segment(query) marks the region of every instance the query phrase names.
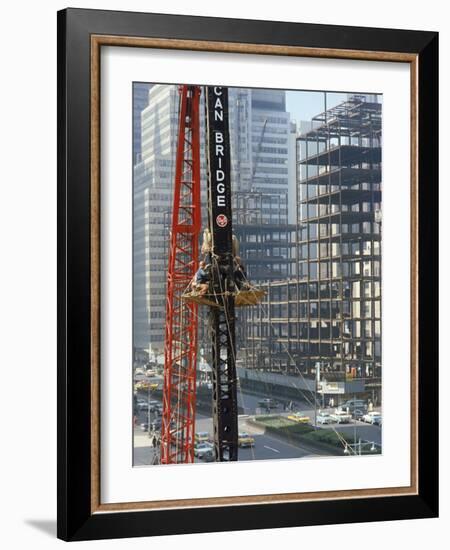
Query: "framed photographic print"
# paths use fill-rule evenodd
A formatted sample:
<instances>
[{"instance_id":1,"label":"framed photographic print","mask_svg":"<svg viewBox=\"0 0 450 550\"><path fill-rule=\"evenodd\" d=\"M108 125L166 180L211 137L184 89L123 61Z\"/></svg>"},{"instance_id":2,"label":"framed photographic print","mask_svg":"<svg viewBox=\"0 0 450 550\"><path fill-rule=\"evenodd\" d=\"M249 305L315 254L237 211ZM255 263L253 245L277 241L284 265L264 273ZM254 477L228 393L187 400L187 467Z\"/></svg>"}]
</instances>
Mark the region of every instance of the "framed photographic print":
<instances>
[{"instance_id":1,"label":"framed photographic print","mask_svg":"<svg viewBox=\"0 0 450 550\"><path fill-rule=\"evenodd\" d=\"M58 537L75 540L430 517L438 515L437 465L437 116L438 36L431 32L70 9L58 13L58 264L59 268L58 465Z\"/></svg>"}]
</instances>

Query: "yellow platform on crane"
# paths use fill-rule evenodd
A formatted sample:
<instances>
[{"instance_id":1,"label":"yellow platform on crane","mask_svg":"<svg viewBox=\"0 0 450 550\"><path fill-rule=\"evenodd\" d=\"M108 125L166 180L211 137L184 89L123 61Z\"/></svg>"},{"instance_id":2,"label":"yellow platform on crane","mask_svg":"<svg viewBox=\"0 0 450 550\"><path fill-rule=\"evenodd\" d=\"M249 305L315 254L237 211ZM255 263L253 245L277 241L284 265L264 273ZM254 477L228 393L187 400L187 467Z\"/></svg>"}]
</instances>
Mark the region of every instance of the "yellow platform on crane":
<instances>
[{"instance_id":1,"label":"yellow platform on crane","mask_svg":"<svg viewBox=\"0 0 450 550\"><path fill-rule=\"evenodd\" d=\"M234 294L235 298L235 307L251 306L259 304L262 300L265 294L265 291L254 288L248 288L250 289L240 290ZM182 299L189 303L195 303L212 307L221 307L218 303L215 295L209 294L207 293L202 295L196 292L190 292L183 294Z\"/></svg>"},{"instance_id":2,"label":"yellow platform on crane","mask_svg":"<svg viewBox=\"0 0 450 550\"><path fill-rule=\"evenodd\" d=\"M265 291L255 288L248 288L250 289L241 290L236 293L235 298L235 306L238 307L247 306L251 306L259 304L262 300L265 294Z\"/></svg>"},{"instance_id":3,"label":"yellow platform on crane","mask_svg":"<svg viewBox=\"0 0 450 550\"><path fill-rule=\"evenodd\" d=\"M182 295L182 300L183 300L189 303L196 303L201 305L205 305L213 307L220 307L216 301L214 295L206 294L201 295L201 294L194 292L190 292Z\"/></svg>"}]
</instances>

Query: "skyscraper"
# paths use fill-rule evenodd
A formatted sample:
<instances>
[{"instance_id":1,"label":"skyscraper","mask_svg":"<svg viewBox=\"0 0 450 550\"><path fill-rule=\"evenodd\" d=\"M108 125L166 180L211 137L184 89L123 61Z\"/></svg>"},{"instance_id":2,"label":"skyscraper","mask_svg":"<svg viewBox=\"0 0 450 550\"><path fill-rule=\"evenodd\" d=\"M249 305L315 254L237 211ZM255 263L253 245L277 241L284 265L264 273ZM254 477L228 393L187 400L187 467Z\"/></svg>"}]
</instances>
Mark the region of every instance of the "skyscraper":
<instances>
[{"instance_id":1,"label":"skyscraper","mask_svg":"<svg viewBox=\"0 0 450 550\"><path fill-rule=\"evenodd\" d=\"M133 85L133 154L134 164L140 161L141 155L141 138L142 134L141 123L141 112L148 106L149 98L149 92L152 86L152 84L136 82Z\"/></svg>"},{"instance_id":2,"label":"skyscraper","mask_svg":"<svg viewBox=\"0 0 450 550\"><path fill-rule=\"evenodd\" d=\"M134 178L134 346L162 352L164 339L166 277L166 264L168 256L168 229L170 225L178 123L178 91L175 85L152 85L149 94L149 104L142 112L141 155L135 159ZM238 199L240 193L259 192L264 195L257 208L258 218L262 224L287 223L288 163L288 144L290 128L289 115L286 111L284 91L229 88L229 115L233 195ZM202 183L206 192L206 176L204 132L204 121L201 115L201 149ZM200 112L204 113L203 98Z\"/></svg>"},{"instance_id":3,"label":"skyscraper","mask_svg":"<svg viewBox=\"0 0 450 550\"><path fill-rule=\"evenodd\" d=\"M321 391L325 396L362 394L376 401L381 399L381 132L381 97L352 96L346 101L314 117L310 126L297 140L298 213L297 238L297 276L295 280L272 282L266 286L265 313L255 310L253 322L248 324L248 339L253 356L248 365L261 370L314 379L320 364Z\"/></svg>"}]
</instances>

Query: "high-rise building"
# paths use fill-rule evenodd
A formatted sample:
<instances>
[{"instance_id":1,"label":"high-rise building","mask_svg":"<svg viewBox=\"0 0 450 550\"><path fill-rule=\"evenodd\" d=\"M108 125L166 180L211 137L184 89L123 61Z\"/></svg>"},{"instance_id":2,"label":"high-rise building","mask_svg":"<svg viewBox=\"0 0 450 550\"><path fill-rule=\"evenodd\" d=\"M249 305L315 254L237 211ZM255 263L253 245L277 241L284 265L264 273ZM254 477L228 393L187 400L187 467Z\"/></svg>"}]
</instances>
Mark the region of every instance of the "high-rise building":
<instances>
[{"instance_id":1,"label":"high-rise building","mask_svg":"<svg viewBox=\"0 0 450 550\"><path fill-rule=\"evenodd\" d=\"M142 153L134 167L134 189L133 206L134 210L133 233L133 307L134 347L148 349L152 341L160 343L165 314L166 251L167 241L166 230L170 214L174 173L174 163L176 144L178 104L178 94L175 86L160 86L156 85L149 90L149 105L142 111L141 130Z\"/></svg>"},{"instance_id":2,"label":"high-rise building","mask_svg":"<svg viewBox=\"0 0 450 550\"><path fill-rule=\"evenodd\" d=\"M148 106L142 111L141 152L134 167L134 347L163 351L164 337L166 280L168 251L168 233L171 217L178 122L178 91L175 85L153 85L150 90ZM261 198L256 208L258 223L267 224L287 224L288 212L288 168L290 120L285 105L285 91L229 88L229 115L233 202L236 207L240 193L257 192ZM204 119L201 115L201 171L204 188L203 196L206 197L206 179ZM200 112L204 112L203 97Z\"/></svg>"},{"instance_id":3,"label":"high-rise building","mask_svg":"<svg viewBox=\"0 0 450 550\"><path fill-rule=\"evenodd\" d=\"M134 165L141 160L141 138L142 134L141 121L141 112L148 106L149 98L149 92L152 86L152 84L137 82L133 83L133 153Z\"/></svg>"},{"instance_id":4,"label":"high-rise building","mask_svg":"<svg viewBox=\"0 0 450 550\"><path fill-rule=\"evenodd\" d=\"M355 96L313 118L310 129L297 138L298 217L297 234L297 276L295 280L272 282L266 285L266 297L263 306L264 314L255 310L252 322L247 323L247 339L253 352L252 360L246 365L261 371L283 373L287 378L301 376L313 381L320 370L320 390L324 397L364 394L376 401L381 399L381 106L380 98Z\"/></svg>"}]
</instances>

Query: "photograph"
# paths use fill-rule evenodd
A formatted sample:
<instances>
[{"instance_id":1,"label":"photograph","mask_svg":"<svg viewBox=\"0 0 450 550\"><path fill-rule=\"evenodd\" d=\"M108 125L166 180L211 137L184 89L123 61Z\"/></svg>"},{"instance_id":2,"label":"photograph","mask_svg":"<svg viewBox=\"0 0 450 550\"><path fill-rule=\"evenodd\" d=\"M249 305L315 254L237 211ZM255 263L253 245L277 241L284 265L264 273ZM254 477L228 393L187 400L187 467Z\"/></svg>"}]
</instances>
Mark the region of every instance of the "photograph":
<instances>
[{"instance_id":1,"label":"photograph","mask_svg":"<svg viewBox=\"0 0 450 550\"><path fill-rule=\"evenodd\" d=\"M371 550L400 546L419 550L446 538L450 521L449 474L450 438L440 436L447 420L445 390L450 384L450 368L440 368L449 324L445 303L450 297L448 250L450 185L438 185L450 138L441 120L450 109L450 35L445 2L405 5L386 0L367 7L358 2L251 2L78 0L73 8L58 0L41 3L27 1L5 5L3 26L2 147L2 254L3 370L2 537L4 549L52 550L64 543L83 542L83 548L174 550L209 547L220 550L361 546Z\"/></svg>"},{"instance_id":2,"label":"photograph","mask_svg":"<svg viewBox=\"0 0 450 550\"><path fill-rule=\"evenodd\" d=\"M382 159L383 95L369 91L295 90L132 82L133 167L133 348L130 352L130 375L132 379L133 467L187 463L342 457L382 454L383 371L382 366Z\"/></svg>"},{"instance_id":3,"label":"photograph","mask_svg":"<svg viewBox=\"0 0 450 550\"><path fill-rule=\"evenodd\" d=\"M436 291L436 217L430 216L437 204L436 142L437 138L437 39L436 32L159 14L68 9L58 14L59 157L59 238L58 537L71 540L260 529L433 517L437 514Z\"/></svg>"}]
</instances>

